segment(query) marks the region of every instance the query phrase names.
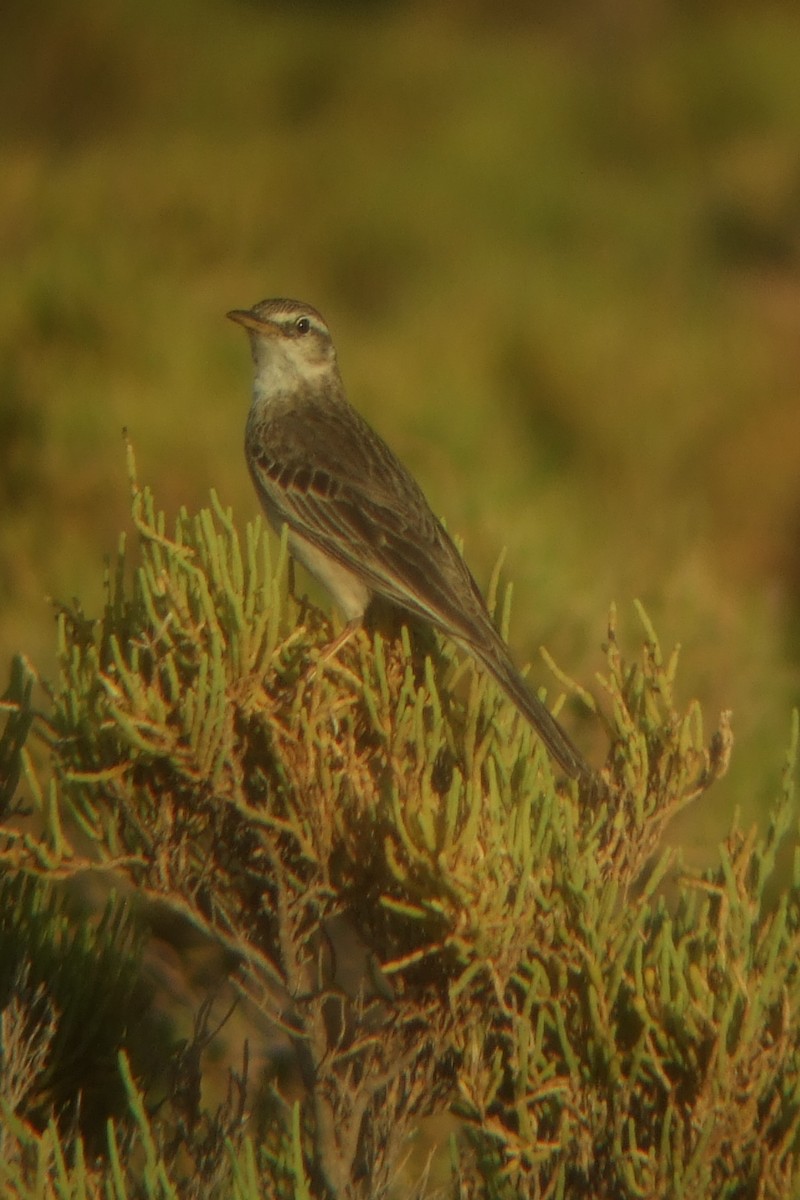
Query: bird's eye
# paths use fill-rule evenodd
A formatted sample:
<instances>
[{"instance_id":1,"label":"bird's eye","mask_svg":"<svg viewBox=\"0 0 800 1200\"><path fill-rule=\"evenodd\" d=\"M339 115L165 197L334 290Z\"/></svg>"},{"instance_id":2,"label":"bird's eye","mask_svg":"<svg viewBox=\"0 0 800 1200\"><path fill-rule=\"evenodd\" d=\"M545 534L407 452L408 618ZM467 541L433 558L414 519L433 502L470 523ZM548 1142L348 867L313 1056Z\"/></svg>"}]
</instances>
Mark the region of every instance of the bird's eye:
<instances>
[{"instance_id":1,"label":"bird's eye","mask_svg":"<svg viewBox=\"0 0 800 1200\"><path fill-rule=\"evenodd\" d=\"M299 317L295 323L295 328L299 334L304 334L308 333L311 327L311 323L308 317Z\"/></svg>"}]
</instances>

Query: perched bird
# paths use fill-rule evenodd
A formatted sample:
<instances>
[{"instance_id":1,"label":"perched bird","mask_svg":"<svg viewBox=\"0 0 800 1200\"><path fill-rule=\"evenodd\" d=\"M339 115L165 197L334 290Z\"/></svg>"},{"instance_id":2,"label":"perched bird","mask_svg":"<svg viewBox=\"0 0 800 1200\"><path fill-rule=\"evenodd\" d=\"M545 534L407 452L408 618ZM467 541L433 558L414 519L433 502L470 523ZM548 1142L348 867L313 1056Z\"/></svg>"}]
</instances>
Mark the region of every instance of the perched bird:
<instances>
[{"instance_id":1,"label":"perched bird","mask_svg":"<svg viewBox=\"0 0 800 1200\"><path fill-rule=\"evenodd\" d=\"M373 595L383 596L463 645L486 668L538 734L551 755L571 778L590 777L591 771L556 720L515 668L507 647L492 622L480 590L448 533L433 513L416 481L384 442L347 401L331 335L321 315L307 303L285 299L264 300L249 310L233 310L226 315L248 331L255 369L252 404L246 426L245 450L250 473L269 521L278 532L286 524L291 552L328 589L348 623L329 650L335 651L355 632Z\"/></svg>"}]
</instances>

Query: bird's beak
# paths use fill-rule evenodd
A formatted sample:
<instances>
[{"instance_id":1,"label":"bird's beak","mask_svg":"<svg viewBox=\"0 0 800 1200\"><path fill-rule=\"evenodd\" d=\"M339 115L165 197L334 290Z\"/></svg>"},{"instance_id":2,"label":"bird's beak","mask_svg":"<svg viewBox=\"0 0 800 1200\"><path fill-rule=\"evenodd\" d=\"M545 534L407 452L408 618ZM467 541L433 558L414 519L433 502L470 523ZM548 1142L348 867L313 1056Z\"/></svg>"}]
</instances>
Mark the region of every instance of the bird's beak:
<instances>
[{"instance_id":1,"label":"bird's beak","mask_svg":"<svg viewBox=\"0 0 800 1200\"><path fill-rule=\"evenodd\" d=\"M251 310L231 310L226 314L227 318L239 324L248 330L252 330L261 334L269 334L276 331L273 323L264 320L255 315Z\"/></svg>"}]
</instances>

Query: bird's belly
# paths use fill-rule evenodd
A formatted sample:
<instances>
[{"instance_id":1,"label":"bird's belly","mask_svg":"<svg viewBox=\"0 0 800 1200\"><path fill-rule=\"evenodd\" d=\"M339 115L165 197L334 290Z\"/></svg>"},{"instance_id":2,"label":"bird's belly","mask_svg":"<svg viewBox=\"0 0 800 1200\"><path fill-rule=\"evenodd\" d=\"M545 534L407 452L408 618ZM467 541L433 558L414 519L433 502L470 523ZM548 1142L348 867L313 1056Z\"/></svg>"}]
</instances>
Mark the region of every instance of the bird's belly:
<instances>
[{"instance_id":1,"label":"bird's belly","mask_svg":"<svg viewBox=\"0 0 800 1200\"><path fill-rule=\"evenodd\" d=\"M348 622L362 618L370 599L369 589L357 576L332 558L307 541L290 532L289 543L292 553L329 592Z\"/></svg>"}]
</instances>

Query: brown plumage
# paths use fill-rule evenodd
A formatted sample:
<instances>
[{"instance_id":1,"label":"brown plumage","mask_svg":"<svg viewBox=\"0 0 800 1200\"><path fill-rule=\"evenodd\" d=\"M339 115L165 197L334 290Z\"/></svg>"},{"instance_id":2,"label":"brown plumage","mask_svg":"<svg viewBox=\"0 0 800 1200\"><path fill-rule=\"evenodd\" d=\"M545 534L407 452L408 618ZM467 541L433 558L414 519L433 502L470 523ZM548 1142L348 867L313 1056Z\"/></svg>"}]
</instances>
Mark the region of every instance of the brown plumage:
<instances>
[{"instance_id":1,"label":"brown plumage","mask_svg":"<svg viewBox=\"0 0 800 1200\"><path fill-rule=\"evenodd\" d=\"M306 303L289 300L265 300L250 310L235 310L227 315L248 330L255 369L253 400L247 423L245 447L249 469L264 510L276 530L287 524L292 551L329 590L349 622L336 648L359 626L372 594L384 597L461 643L482 663L537 732L551 755L570 777L590 777L591 771L556 720L515 668L507 647L491 620L483 598L462 556L429 506L418 484L381 438L346 400L331 336L320 314Z\"/></svg>"}]
</instances>

